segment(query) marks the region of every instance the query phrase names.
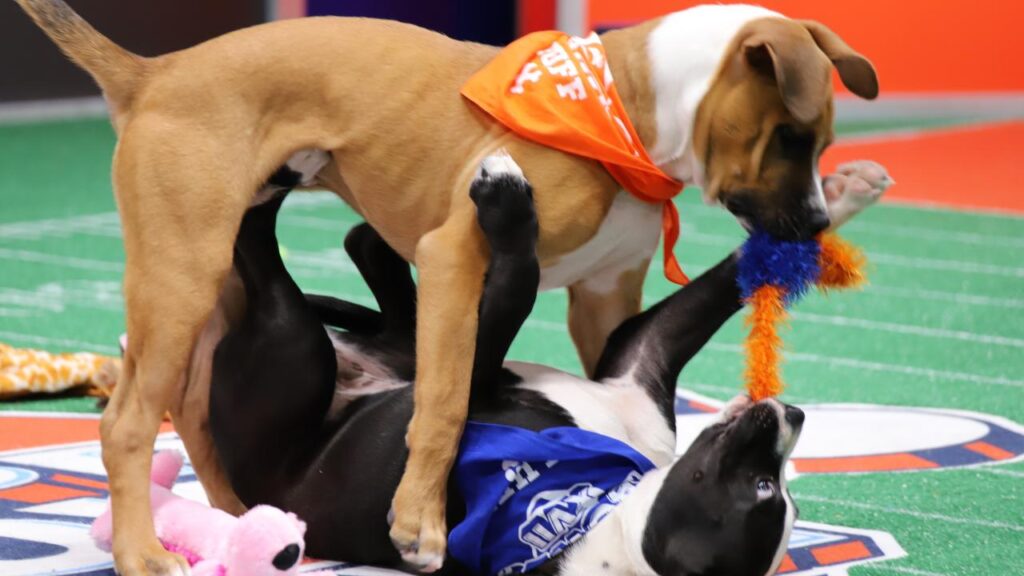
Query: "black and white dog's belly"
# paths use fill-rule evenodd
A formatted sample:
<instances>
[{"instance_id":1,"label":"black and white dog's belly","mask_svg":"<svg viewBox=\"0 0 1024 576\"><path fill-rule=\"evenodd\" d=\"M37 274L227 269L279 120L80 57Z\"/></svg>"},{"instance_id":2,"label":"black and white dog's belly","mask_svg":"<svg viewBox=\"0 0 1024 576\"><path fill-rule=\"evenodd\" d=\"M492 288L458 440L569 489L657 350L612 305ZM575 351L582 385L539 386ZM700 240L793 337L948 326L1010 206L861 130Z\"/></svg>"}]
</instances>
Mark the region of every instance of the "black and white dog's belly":
<instances>
[{"instance_id":1,"label":"black and white dog's belly","mask_svg":"<svg viewBox=\"0 0 1024 576\"><path fill-rule=\"evenodd\" d=\"M334 397L328 416L331 420L346 419L365 409L368 403L353 403L358 399L374 399L411 397L414 383L414 360L405 350L381 345L378 341L369 342L357 335L334 331L328 328L327 332L335 349L338 368ZM537 431L556 426L578 426L567 409L546 396L546 385L536 389L528 385L534 376L530 371L507 366L493 382L484 383L475 389L471 401L469 419L478 422L509 425ZM407 416L394 422L395 426L406 427L412 411Z\"/></svg>"},{"instance_id":2,"label":"black and white dog's belly","mask_svg":"<svg viewBox=\"0 0 1024 576\"><path fill-rule=\"evenodd\" d=\"M414 379L414 359L407 349L388 345L377 337L370 341L364 337L346 332L340 332L324 327L335 350L337 365L337 373L334 395L328 414L328 419L335 419L344 412L351 402L359 398L366 397L411 386Z\"/></svg>"},{"instance_id":3,"label":"black and white dog's belly","mask_svg":"<svg viewBox=\"0 0 1024 576\"><path fill-rule=\"evenodd\" d=\"M572 426L614 438L633 447L659 466L669 463L675 452L675 433L672 423L665 418L662 409L645 389L632 381L628 376L598 383L543 365L508 361L495 382L475 385L470 405L469 419L476 422L509 425L536 431L559 426ZM338 370L334 399L329 414L332 419L341 416L353 400L392 391L411 396L414 377L414 360L403 352L380 347L377 341L370 345L346 333L338 333L328 329L337 356ZM408 419L393 424L404 428Z\"/></svg>"}]
</instances>

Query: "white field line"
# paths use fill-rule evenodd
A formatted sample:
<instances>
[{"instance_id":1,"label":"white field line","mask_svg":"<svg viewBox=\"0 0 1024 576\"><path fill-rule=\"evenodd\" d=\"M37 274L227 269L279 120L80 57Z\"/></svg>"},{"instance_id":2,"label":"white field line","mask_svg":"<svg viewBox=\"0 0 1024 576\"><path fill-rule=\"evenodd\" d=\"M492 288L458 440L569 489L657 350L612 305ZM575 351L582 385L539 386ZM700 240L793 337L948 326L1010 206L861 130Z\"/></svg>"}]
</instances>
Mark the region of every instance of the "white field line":
<instances>
[{"instance_id":1,"label":"white field line","mask_svg":"<svg viewBox=\"0 0 1024 576\"><path fill-rule=\"evenodd\" d=\"M118 312L123 311L123 298L120 291L120 283L114 283L118 288L113 291L102 291L98 288L91 290L84 287L65 286L57 283L51 283L38 287L34 290L22 290L10 288L0 288L0 304L5 304L22 307L43 309L52 312L62 312L69 306L99 310Z\"/></svg>"},{"instance_id":2,"label":"white field line","mask_svg":"<svg viewBox=\"0 0 1024 576\"><path fill-rule=\"evenodd\" d=\"M119 217L116 212L99 213L77 216L0 224L0 238L23 239L35 240L44 237L67 237L77 234L81 234L116 238L121 239L121 233Z\"/></svg>"},{"instance_id":3,"label":"white field line","mask_svg":"<svg viewBox=\"0 0 1024 576\"><path fill-rule=\"evenodd\" d=\"M897 323L870 320L833 315L825 315L813 313L793 311L790 316L803 322L844 327L852 327L875 331L887 332L943 339L949 339L982 344L1024 348L1024 339L964 331L934 328Z\"/></svg>"},{"instance_id":4,"label":"white field line","mask_svg":"<svg viewBox=\"0 0 1024 576\"><path fill-rule=\"evenodd\" d=\"M1020 478L1024 479L1024 471L1008 470L989 467L979 467L975 468L970 468L967 470L983 472L995 475L1004 476L1015 478ZM950 470L956 470L955 468Z\"/></svg>"},{"instance_id":5,"label":"white field line","mask_svg":"<svg viewBox=\"0 0 1024 576\"><path fill-rule=\"evenodd\" d=\"M52 338L7 331L0 331L0 339L7 341L13 341L20 342L32 345L41 345L61 349L65 351L86 351L118 356L121 352L117 346L99 345L72 339Z\"/></svg>"},{"instance_id":6,"label":"white field line","mask_svg":"<svg viewBox=\"0 0 1024 576\"><path fill-rule=\"evenodd\" d=\"M881 296L904 299L948 302L968 306L985 306L1001 308L1024 308L1024 299L978 295L956 292L915 288L894 287L869 281L867 288L871 296ZM701 268L684 262L684 268L690 273L691 277L696 277ZM644 299L645 306L650 306L657 303L658 299Z\"/></svg>"},{"instance_id":7,"label":"white field line","mask_svg":"<svg viewBox=\"0 0 1024 576\"><path fill-rule=\"evenodd\" d=\"M879 321L835 315L830 315L806 312L791 311L792 318L817 324L844 327L853 327L868 330L942 339L948 339L990 345L996 345L1020 348L1024 348L1024 339L966 331L942 329L909 324ZM651 299L644 299L644 304L649 307L658 302Z\"/></svg>"},{"instance_id":8,"label":"white field line","mask_svg":"<svg viewBox=\"0 0 1024 576\"><path fill-rule=\"evenodd\" d=\"M284 206L285 210L294 207L319 207L327 205L334 206L338 206L344 203L339 196L332 192L325 190L299 190L290 194L286 200Z\"/></svg>"},{"instance_id":9,"label":"white field line","mask_svg":"<svg viewBox=\"0 0 1024 576\"><path fill-rule=\"evenodd\" d=\"M29 263L53 265L84 270L123 273L124 263L97 259L57 255L35 251L4 248L0 247L0 260L11 260ZM285 263L293 265L305 273L300 275L315 277L325 276L330 271L357 275L360 274L341 249L330 249L322 252L313 252L290 250Z\"/></svg>"},{"instance_id":10,"label":"white field line","mask_svg":"<svg viewBox=\"0 0 1024 576\"><path fill-rule=\"evenodd\" d=\"M882 285L871 282L869 288L871 294L916 300L927 300L956 303L961 305L978 306L988 306L1000 308L1024 308L1024 299L987 296L945 291L914 288L905 288Z\"/></svg>"},{"instance_id":11,"label":"white field line","mask_svg":"<svg viewBox=\"0 0 1024 576\"><path fill-rule=\"evenodd\" d=\"M971 373L933 369L862 360L852 358L822 355L810 353L789 352L784 355L787 362L801 362L846 367L863 370L900 374L934 379L969 382L974 384L995 385L1013 387L1024 387L1024 380L1016 380L1004 377L983 376ZM704 349L726 352L739 353L743 352L742 346L733 344L723 344L711 342Z\"/></svg>"},{"instance_id":12,"label":"white field line","mask_svg":"<svg viewBox=\"0 0 1024 576\"><path fill-rule=\"evenodd\" d=\"M115 236L119 236L117 213L112 212L77 217L0 225L0 236L17 237L46 234L68 235L77 231L93 231L98 229L109 230L110 225L114 226ZM1006 345L1020 347L1024 340L959 331L939 330L915 326L822 315L810 315L809 321L885 330L894 332ZM325 277L324 269L338 270L343 273L357 272L344 254L335 250L330 250L325 254L297 251L291 254L289 260L299 276ZM956 302L961 304L1024 307L1024 301L1006 298L994 298L938 291L913 290L880 286L873 286L873 292L881 294ZM124 266L119 263L71 257L64 257L35 252L0 248L0 257L31 262L63 265L94 270L122 271ZM351 221L345 219L332 219L310 216L285 215L282 220L293 225L334 230ZM699 240L708 240L715 244L731 245L734 239L728 236L689 231L690 236ZM309 197L314 202L301 202L307 205L318 205L333 199Z\"/></svg>"},{"instance_id":13,"label":"white field line","mask_svg":"<svg viewBox=\"0 0 1024 576\"><path fill-rule=\"evenodd\" d=\"M34 292L5 288L0 290L0 304L20 307L21 309L28 308L35 308L44 309L53 312L61 312L64 308L63 303L43 296Z\"/></svg>"},{"instance_id":14,"label":"white field line","mask_svg":"<svg viewBox=\"0 0 1024 576\"><path fill-rule=\"evenodd\" d=\"M120 238L120 230L117 212L111 212L75 217L11 223L0 225L0 237L35 239L46 236L66 237L80 233ZM913 257L877 252L869 252L867 257L874 262L909 268L1024 278L1024 268L993 265L974 262ZM344 218L332 219L313 216L303 216L284 214L281 222L290 226L343 231L346 224L350 225L357 222ZM699 232L691 229L683 231L683 238L702 245L725 246L734 247L739 241L731 236ZM972 233L949 233L949 238L968 238L975 243L985 236ZM944 234L922 228L918 233L907 233L908 236L919 236L927 232L938 238L946 238ZM1004 240L1016 242L1024 247L1024 239L1000 237ZM323 204L322 200L318 199L308 204ZM884 228L878 225L872 225L876 228Z\"/></svg>"},{"instance_id":15,"label":"white field line","mask_svg":"<svg viewBox=\"0 0 1024 576\"><path fill-rule=\"evenodd\" d=\"M117 238L122 238L119 216L116 211L76 216L15 222L0 224L0 238L36 240L46 237L57 237L66 238L77 234ZM359 219L343 218L329 218L291 214L286 211L281 216L281 223L289 226L337 231L344 234L347 226L359 223ZM325 200L288 202L298 208L313 207L323 205Z\"/></svg>"},{"instance_id":16,"label":"white field line","mask_svg":"<svg viewBox=\"0 0 1024 576\"><path fill-rule=\"evenodd\" d=\"M849 508L859 509L906 516L949 523L1008 530L1016 532L1024 532L1024 525L988 520L957 516L950 516L942 514L916 511L902 508L878 505L855 501L835 499L799 493L794 493L794 498L798 501L805 501L829 504Z\"/></svg>"},{"instance_id":17,"label":"white field line","mask_svg":"<svg viewBox=\"0 0 1024 576\"><path fill-rule=\"evenodd\" d=\"M718 393L723 392L731 396L735 396L743 392L740 388L732 386L710 384L697 382L690 382L684 378L678 382L678 386L683 389L690 389L707 392ZM794 396L785 391L780 399L788 403L811 404L822 404L827 403L824 401L801 396Z\"/></svg>"},{"instance_id":18,"label":"white field line","mask_svg":"<svg viewBox=\"0 0 1024 576\"><path fill-rule=\"evenodd\" d=\"M902 209L909 209L946 215L955 214L964 214L972 216L1002 220L1011 220L1017 222L1024 221L1024 217L1020 213L984 207L951 206L937 203L931 203L915 200L891 199L885 198L882 202L883 207L896 207ZM698 217L717 216L717 217L730 216L720 205L699 203L700 204L689 204L679 208L682 214L694 214ZM917 226L916 228L927 230L934 230L931 228ZM890 225L897 228L904 226L901 224ZM888 226L883 223L878 226ZM956 234L955 230L950 232Z\"/></svg>"},{"instance_id":19,"label":"white field line","mask_svg":"<svg viewBox=\"0 0 1024 576\"><path fill-rule=\"evenodd\" d=\"M359 271L349 259L346 253L340 249L330 249L319 251L307 251L287 249L286 255L284 259L286 266L295 265L313 270L329 270L346 274L359 275Z\"/></svg>"},{"instance_id":20,"label":"white field line","mask_svg":"<svg viewBox=\"0 0 1024 576\"><path fill-rule=\"evenodd\" d=\"M906 375L934 379L969 382L975 384L994 385L1020 388L1024 386L1024 380L1016 380L1004 377L986 376L969 373L908 366L861 360L852 358L822 355L810 353L789 352L784 356L787 362L822 364L865 370ZM561 323L531 319L524 324L526 328L566 333L568 329ZM703 349L734 354L744 352L741 345L710 342Z\"/></svg>"},{"instance_id":21,"label":"white field line","mask_svg":"<svg viewBox=\"0 0 1024 576\"><path fill-rule=\"evenodd\" d=\"M902 255L874 252L866 252L866 256L871 262L916 269L940 271L949 271L967 274L979 274L1017 278L1024 278L1024 267L1004 266L964 261L902 256Z\"/></svg>"},{"instance_id":22,"label":"white field line","mask_svg":"<svg viewBox=\"0 0 1024 576\"><path fill-rule=\"evenodd\" d=\"M969 232L943 231L925 227L905 225L894 226L868 222L862 222L854 220L844 225L842 230L921 240L933 240L944 244L955 242L972 245L1012 248L1024 248L1024 236L1011 236L995 234L984 234ZM1024 221L1021 228L1024 229Z\"/></svg>"},{"instance_id":23,"label":"white field line","mask_svg":"<svg viewBox=\"0 0 1024 576\"><path fill-rule=\"evenodd\" d=\"M969 205L953 206L939 202L921 200L897 198L887 198L884 203L890 206L909 208L914 210L948 214L952 212L999 219L1020 221L1024 216L1018 211L1002 208L983 206L973 206Z\"/></svg>"},{"instance_id":24,"label":"white field line","mask_svg":"<svg viewBox=\"0 0 1024 576\"><path fill-rule=\"evenodd\" d=\"M905 567L892 566L882 563L872 563L869 568L896 573L913 575L918 576L947 576L947 574Z\"/></svg>"},{"instance_id":25,"label":"white field line","mask_svg":"<svg viewBox=\"0 0 1024 576\"><path fill-rule=\"evenodd\" d=\"M124 263L109 261L68 256L63 256L34 251L0 248L0 259L13 260L23 262L54 265L87 270L113 272L121 273L124 269Z\"/></svg>"},{"instance_id":26,"label":"white field line","mask_svg":"<svg viewBox=\"0 0 1024 576\"><path fill-rule=\"evenodd\" d=\"M324 230L337 232L340 236L348 232L348 227L356 224L360 224L361 220L342 218L336 218L336 219L312 216L306 216L290 214L285 213L280 216L279 223L286 226L290 226L298 228Z\"/></svg>"},{"instance_id":27,"label":"white field line","mask_svg":"<svg viewBox=\"0 0 1024 576\"><path fill-rule=\"evenodd\" d=\"M934 241L944 245L953 242L978 246L991 246L1005 248L1024 248L1024 237L999 234L983 234L974 232L952 231L944 231L912 224L895 224L856 220L843 224L843 230L903 238ZM702 204L690 204L679 209L685 215L691 215L699 219L719 219L727 222L731 216L721 207ZM947 207L922 205L917 203L910 203L905 205L916 210L926 210L936 212L958 212ZM1019 220L1024 226L1024 216L1017 214L1004 214L983 212L983 216ZM679 238L685 239L687 230L693 231L693 226L687 227L684 222L683 234ZM736 224L736 233L740 233L739 224Z\"/></svg>"},{"instance_id":28,"label":"white field line","mask_svg":"<svg viewBox=\"0 0 1024 576\"><path fill-rule=\"evenodd\" d=\"M881 252L864 251L870 263L875 264L884 264L906 268L916 269L957 272L967 274L980 274L1020 278L1024 278L1024 268L1013 266L1004 266L957 260L951 260L906 256ZM732 236L716 234L684 229L680 234L680 238L684 245L688 242L708 246L723 246L734 248L742 241Z\"/></svg>"}]
</instances>

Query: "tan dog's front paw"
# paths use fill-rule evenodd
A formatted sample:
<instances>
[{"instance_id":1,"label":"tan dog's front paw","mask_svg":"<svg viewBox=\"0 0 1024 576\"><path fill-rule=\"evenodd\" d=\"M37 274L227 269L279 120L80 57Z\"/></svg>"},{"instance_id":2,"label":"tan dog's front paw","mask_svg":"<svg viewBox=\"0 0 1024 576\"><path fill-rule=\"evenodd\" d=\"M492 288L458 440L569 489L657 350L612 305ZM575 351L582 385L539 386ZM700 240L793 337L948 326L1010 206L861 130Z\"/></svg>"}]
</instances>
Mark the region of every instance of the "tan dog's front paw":
<instances>
[{"instance_id":1,"label":"tan dog's front paw","mask_svg":"<svg viewBox=\"0 0 1024 576\"><path fill-rule=\"evenodd\" d=\"M155 546L136 551L119 554L115 553L115 562L117 574L121 576L190 576L191 572L187 561L181 556L169 552L157 543Z\"/></svg>"},{"instance_id":2,"label":"tan dog's front paw","mask_svg":"<svg viewBox=\"0 0 1024 576\"><path fill-rule=\"evenodd\" d=\"M869 160L860 160L839 165L836 173L824 178L823 187L831 222L831 229L837 228L861 211L876 202L894 182L883 165Z\"/></svg>"},{"instance_id":3,"label":"tan dog's front paw","mask_svg":"<svg viewBox=\"0 0 1024 576\"><path fill-rule=\"evenodd\" d=\"M442 567L446 550L447 531L444 508L445 504L443 496L439 499L417 496L407 499L404 495L413 490L402 490L406 485L404 480L396 493L388 519L391 525L390 538L404 561L421 573L433 573Z\"/></svg>"}]
</instances>

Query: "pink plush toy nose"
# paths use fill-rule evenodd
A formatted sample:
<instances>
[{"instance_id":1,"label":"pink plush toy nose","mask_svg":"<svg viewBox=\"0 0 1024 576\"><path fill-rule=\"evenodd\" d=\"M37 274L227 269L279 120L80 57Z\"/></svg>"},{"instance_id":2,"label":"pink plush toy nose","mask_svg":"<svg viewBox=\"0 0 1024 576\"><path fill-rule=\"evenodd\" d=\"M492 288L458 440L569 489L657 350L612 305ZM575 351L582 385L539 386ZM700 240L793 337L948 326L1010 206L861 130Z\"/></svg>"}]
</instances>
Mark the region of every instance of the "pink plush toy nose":
<instances>
[{"instance_id":1,"label":"pink plush toy nose","mask_svg":"<svg viewBox=\"0 0 1024 576\"><path fill-rule=\"evenodd\" d=\"M288 545L284 548L273 558L272 563L274 567L281 571L285 571L295 565L299 558L300 554L300 545L293 543Z\"/></svg>"}]
</instances>

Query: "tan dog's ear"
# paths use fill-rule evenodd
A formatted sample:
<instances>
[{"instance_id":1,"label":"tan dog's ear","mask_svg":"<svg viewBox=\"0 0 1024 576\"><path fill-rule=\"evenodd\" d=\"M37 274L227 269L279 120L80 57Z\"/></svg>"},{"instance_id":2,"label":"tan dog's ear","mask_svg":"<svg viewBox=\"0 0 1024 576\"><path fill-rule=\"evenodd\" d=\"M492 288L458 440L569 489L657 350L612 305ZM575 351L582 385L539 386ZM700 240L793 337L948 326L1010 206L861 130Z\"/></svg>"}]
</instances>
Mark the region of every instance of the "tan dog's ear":
<instances>
[{"instance_id":1,"label":"tan dog's ear","mask_svg":"<svg viewBox=\"0 0 1024 576\"><path fill-rule=\"evenodd\" d=\"M854 50L834 32L819 22L807 20L799 21L810 33L816 43L834 64L838 71L843 84L856 95L869 100L876 98L879 92L879 85L875 68L869 60Z\"/></svg>"},{"instance_id":2,"label":"tan dog's ear","mask_svg":"<svg viewBox=\"0 0 1024 576\"><path fill-rule=\"evenodd\" d=\"M776 80L784 105L798 122L809 124L818 118L824 110L831 93L830 88L831 63L815 42L801 26L794 26L791 21L775 18L767 18L753 22L750 35L742 42L742 49L747 62L756 71Z\"/></svg>"}]
</instances>

